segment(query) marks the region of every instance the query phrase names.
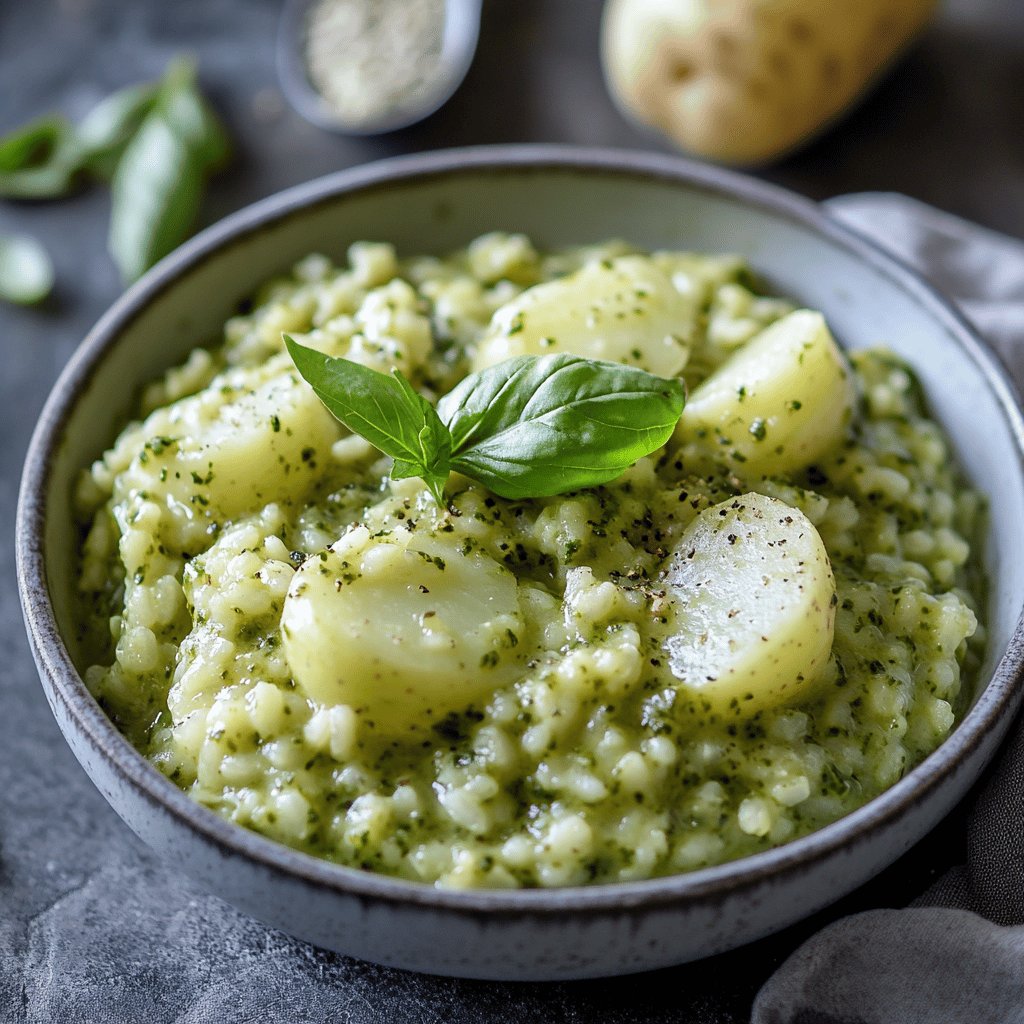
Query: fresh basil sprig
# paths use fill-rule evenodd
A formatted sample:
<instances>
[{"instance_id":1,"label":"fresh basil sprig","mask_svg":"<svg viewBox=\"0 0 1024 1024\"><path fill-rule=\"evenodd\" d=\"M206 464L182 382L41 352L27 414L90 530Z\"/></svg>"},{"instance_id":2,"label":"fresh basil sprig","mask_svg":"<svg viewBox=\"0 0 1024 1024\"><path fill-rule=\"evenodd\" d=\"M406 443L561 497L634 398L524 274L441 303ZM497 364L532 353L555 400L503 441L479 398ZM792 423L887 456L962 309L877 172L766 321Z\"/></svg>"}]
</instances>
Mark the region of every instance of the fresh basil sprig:
<instances>
[{"instance_id":1,"label":"fresh basil sprig","mask_svg":"<svg viewBox=\"0 0 1024 1024\"><path fill-rule=\"evenodd\" d=\"M680 380L660 378L637 368L565 354L517 357L466 377L433 408L397 370L389 376L306 347L285 334L286 347L300 373L336 418L396 460L392 477L422 476L439 504L443 504L443 485L452 469L478 481L500 496L513 499L551 496L612 481L636 461L665 444L677 424L685 402L685 387Z\"/></svg>"},{"instance_id":2,"label":"fresh basil sprig","mask_svg":"<svg viewBox=\"0 0 1024 1024\"><path fill-rule=\"evenodd\" d=\"M66 196L90 180L111 180L112 210L108 247L126 282L132 281L187 237L195 220L206 179L226 161L229 151L228 137L198 87L194 62L176 59L159 81L126 87L101 100L76 127L59 115L41 118L0 138L0 199L54 199Z\"/></svg>"}]
</instances>

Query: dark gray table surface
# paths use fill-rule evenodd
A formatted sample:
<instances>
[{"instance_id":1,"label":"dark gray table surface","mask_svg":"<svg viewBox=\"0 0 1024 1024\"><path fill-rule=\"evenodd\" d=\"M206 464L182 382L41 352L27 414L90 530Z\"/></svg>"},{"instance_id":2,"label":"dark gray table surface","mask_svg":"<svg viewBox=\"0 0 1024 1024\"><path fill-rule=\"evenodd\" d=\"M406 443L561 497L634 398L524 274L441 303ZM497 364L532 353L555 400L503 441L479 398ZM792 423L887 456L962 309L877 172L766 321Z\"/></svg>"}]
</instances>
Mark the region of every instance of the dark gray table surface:
<instances>
[{"instance_id":1,"label":"dark gray table surface","mask_svg":"<svg viewBox=\"0 0 1024 1024\"><path fill-rule=\"evenodd\" d=\"M24 636L14 581L13 524L19 473L29 435L46 393L80 338L120 290L104 250L108 198L96 190L57 204L0 205L0 231L26 231L43 238L55 256L60 283L52 300L39 311L0 307L0 414L6 434L0 452L0 1021L76 1022L395 1021L731 1022L745 1020L758 985L803 937L839 912L908 901L960 854L962 809L884 876L826 914L755 946L700 964L631 979L552 985L509 985L436 979L375 967L308 947L247 918L202 890L138 842L98 795L63 743L42 696ZM290 184L377 157L450 145L515 141L557 141L659 149L662 144L625 123L607 98L596 58L599 0L487 0L478 56L464 87L440 113L420 125L384 138L358 140L328 136L305 124L281 104L274 73L273 46L279 2L264 0L0 0L0 132L53 109L76 116L118 85L157 76L171 55L188 50L200 58L203 80L239 142L235 167L215 184L202 213L205 223ZM868 189L899 190L1016 235L1024 235L1024 8L1020 0L956 0L859 110L810 147L763 174L815 198Z\"/></svg>"}]
</instances>

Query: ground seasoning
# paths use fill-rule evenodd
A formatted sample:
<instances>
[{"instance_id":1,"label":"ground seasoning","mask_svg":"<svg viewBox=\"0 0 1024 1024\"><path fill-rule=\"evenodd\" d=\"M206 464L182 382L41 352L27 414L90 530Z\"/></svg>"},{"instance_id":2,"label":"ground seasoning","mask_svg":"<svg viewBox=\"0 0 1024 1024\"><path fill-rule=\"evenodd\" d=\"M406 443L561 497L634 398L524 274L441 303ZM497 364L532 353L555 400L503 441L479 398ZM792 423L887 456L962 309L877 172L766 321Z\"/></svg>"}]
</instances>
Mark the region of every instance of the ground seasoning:
<instances>
[{"instance_id":1,"label":"ground seasoning","mask_svg":"<svg viewBox=\"0 0 1024 1024\"><path fill-rule=\"evenodd\" d=\"M424 100L436 86L440 75L446 0L320 0L311 7L307 29L306 58L311 82L337 114L353 125L374 123Z\"/></svg>"}]
</instances>

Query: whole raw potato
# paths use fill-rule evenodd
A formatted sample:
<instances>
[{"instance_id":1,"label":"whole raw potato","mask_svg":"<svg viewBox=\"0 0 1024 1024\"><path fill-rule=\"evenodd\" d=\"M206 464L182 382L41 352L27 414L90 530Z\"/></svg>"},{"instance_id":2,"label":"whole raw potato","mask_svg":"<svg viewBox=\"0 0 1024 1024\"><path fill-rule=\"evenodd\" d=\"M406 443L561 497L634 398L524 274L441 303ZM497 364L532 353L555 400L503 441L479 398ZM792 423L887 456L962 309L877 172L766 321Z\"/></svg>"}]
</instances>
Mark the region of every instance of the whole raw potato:
<instances>
[{"instance_id":1,"label":"whole raw potato","mask_svg":"<svg viewBox=\"0 0 1024 1024\"><path fill-rule=\"evenodd\" d=\"M753 164L770 160L806 139L851 104L922 28L935 6L935 0L608 0L603 14L602 55L609 87L622 106L642 121L655 126L688 151L725 163Z\"/></svg>"}]
</instances>

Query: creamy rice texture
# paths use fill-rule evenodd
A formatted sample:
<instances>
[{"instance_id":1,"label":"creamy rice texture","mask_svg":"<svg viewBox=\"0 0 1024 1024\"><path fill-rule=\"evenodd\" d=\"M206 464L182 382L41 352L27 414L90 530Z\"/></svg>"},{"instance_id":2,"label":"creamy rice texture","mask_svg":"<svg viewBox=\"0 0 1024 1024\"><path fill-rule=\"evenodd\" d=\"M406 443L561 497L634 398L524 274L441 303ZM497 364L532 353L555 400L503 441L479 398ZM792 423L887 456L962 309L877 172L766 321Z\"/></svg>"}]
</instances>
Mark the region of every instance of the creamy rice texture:
<instances>
[{"instance_id":1,"label":"creamy rice texture","mask_svg":"<svg viewBox=\"0 0 1024 1024\"><path fill-rule=\"evenodd\" d=\"M826 453L772 444L775 418L757 416L738 440L683 426L671 443L608 485L552 498L507 502L458 475L449 480L449 508L438 508L419 480L389 481L389 460L331 419L282 351L282 330L307 345L385 371L398 366L431 399L447 392L474 366L536 347L623 361L686 380L699 412L701 382L727 367L793 309L786 301L757 295L741 259L680 253L640 253L621 242L540 255L523 236L493 234L450 256L399 260L390 245L357 243L342 269L315 255L263 289L249 309L228 321L222 344L196 351L145 390L136 420L81 478L76 500L84 535L80 584L87 685L124 733L171 780L222 816L306 852L348 865L450 887L556 886L641 879L716 864L780 844L831 822L890 786L943 740L965 708L984 639L975 552L983 503L959 477L942 430L928 417L911 371L881 348L850 355L856 403L840 424L822 403L818 431L840 431ZM673 672L670 569L675 547L706 509L753 493L782 501L814 524L835 577L834 638L819 667L780 697L721 705L695 697ZM300 568L351 554L333 585L370 587L407 548L423 560L416 588L449 603L495 601L504 646L466 634L410 660L443 696L418 712L352 707L304 683L348 656L317 642L322 634L281 635ZM445 651L474 652L485 655L447 681ZM585 281L575 292L531 290L562 280ZM631 344L637 324L658 343ZM576 293L590 294L584 312L570 308Z\"/></svg>"}]
</instances>

